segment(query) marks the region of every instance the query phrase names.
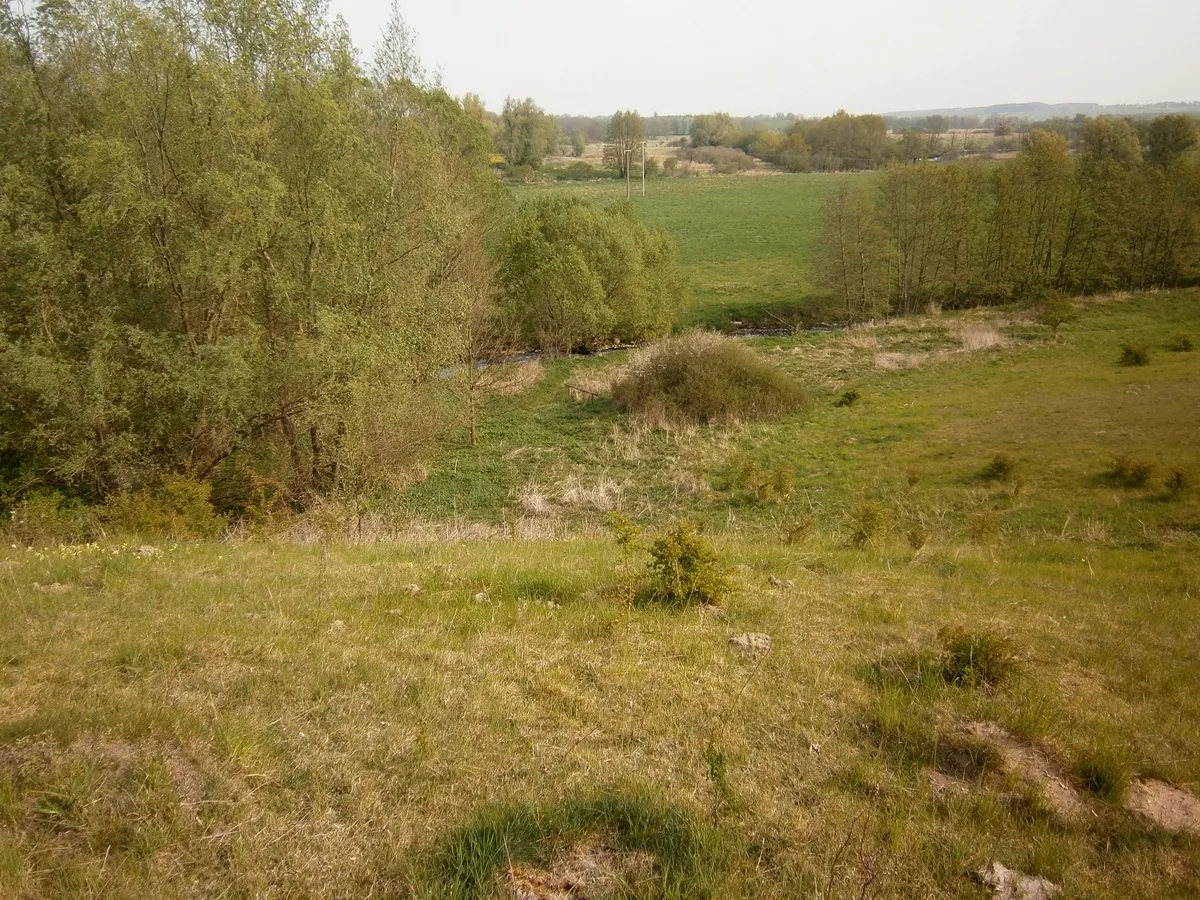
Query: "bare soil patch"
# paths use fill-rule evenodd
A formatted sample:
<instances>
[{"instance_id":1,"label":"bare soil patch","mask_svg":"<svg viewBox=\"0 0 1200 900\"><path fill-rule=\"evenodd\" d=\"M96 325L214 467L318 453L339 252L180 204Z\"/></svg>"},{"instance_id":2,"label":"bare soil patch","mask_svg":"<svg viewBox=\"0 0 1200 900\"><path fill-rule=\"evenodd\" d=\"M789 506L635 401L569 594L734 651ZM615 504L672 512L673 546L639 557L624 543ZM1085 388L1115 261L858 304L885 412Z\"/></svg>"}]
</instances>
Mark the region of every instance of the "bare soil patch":
<instances>
[{"instance_id":1,"label":"bare soil patch","mask_svg":"<svg viewBox=\"0 0 1200 900\"><path fill-rule=\"evenodd\" d=\"M1005 773L1018 778L1026 784L1039 789L1050 807L1063 819L1072 820L1079 818L1086 809L1083 802L1058 763L1045 751L1017 738L995 723L989 722L973 722L967 728L968 734L992 748L999 754Z\"/></svg>"},{"instance_id":2,"label":"bare soil patch","mask_svg":"<svg viewBox=\"0 0 1200 900\"><path fill-rule=\"evenodd\" d=\"M512 900L592 900L622 894L623 889L634 887L656 877L656 861L652 854L619 850L601 836L591 835L555 856L545 868L513 864L503 873L504 895Z\"/></svg>"},{"instance_id":3,"label":"bare soil patch","mask_svg":"<svg viewBox=\"0 0 1200 900\"><path fill-rule=\"evenodd\" d=\"M1187 791L1158 780L1148 779L1134 782L1129 788L1125 802L1128 809L1150 820L1168 831L1200 834L1200 798Z\"/></svg>"}]
</instances>

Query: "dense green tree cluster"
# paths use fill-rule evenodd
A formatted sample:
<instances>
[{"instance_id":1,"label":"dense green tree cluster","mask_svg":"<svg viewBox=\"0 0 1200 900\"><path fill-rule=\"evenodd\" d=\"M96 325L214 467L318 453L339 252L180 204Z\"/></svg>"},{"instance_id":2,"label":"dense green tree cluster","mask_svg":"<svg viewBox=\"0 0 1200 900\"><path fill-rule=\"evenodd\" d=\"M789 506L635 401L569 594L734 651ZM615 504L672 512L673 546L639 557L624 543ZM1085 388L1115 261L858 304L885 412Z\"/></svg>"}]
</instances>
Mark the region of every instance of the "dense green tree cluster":
<instances>
[{"instance_id":1,"label":"dense green tree cluster","mask_svg":"<svg viewBox=\"0 0 1200 900\"><path fill-rule=\"evenodd\" d=\"M559 141L560 131L556 120L547 114L529 98L522 100L507 98L495 132L495 145L510 166L536 169L540 167L545 157L554 151Z\"/></svg>"},{"instance_id":2,"label":"dense green tree cluster","mask_svg":"<svg viewBox=\"0 0 1200 900\"><path fill-rule=\"evenodd\" d=\"M889 138L883 118L876 115L852 115L840 109L834 116L810 119L786 119L787 127L782 129L761 125L745 128L727 113L695 116L692 122L690 135L692 147L722 146L740 149L752 155L791 171L803 172L869 169L881 166L896 155L896 147Z\"/></svg>"},{"instance_id":3,"label":"dense green tree cluster","mask_svg":"<svg viewBox=\"0 0 1200 900\"><path fill-rule=\"evenodd\" d=\"M423 436L420 424L439 366L456 351L457 310L478 287L464 267L497 187L487 167L488 140L482 126L441 90L423 85L408 35L393 27L370 77L361 69L345 32L325 20L317 0L82 0L37 5L35 14L0 5L0 495L48 487L97 497L151 483L171 472L211 481L233 503L266 483L292 499L364 482L395 466Z\"/></svg>"},{"instance_id":4,"label":"dense green tree cluster","mask_svg":"<svg viewBox=\"0 0 1200 900\"><path fill-rule=\"evenodd\" d=\"M919 310L931 301L955 305L1038 297L1054 292L1082 293L1191 283L1200 278L1200 166L1184 155L1197 142L1194 119L1170 115L1147 124L1145 149L1132 124L1119 118L1088 121L1083 133L1083 153L1071 156L1066 137L1050 131L1033 131L1018 158L1000 165L971 162L887 166L877 190L843 187L826 204L821 272L825 283L853 321L891 311L904 313Z\"/></svg>"},{"instance_id":5,"label":"dense green tree cluster","mask_svg":"<svg viewBox=\"0 0 1200 900\"><path fill-rule=\"evenodd\" d=\"M624 201L602 209L570 194L548 194L521 206L500 238L498 278L503 289L502 314L516 325L525 340L542 349L561 352L658 337L667 333L686 297L687 284L675 257L674 244L664 232L645 228L637 219L633 207Z\"/></svg>"}]
</instances>

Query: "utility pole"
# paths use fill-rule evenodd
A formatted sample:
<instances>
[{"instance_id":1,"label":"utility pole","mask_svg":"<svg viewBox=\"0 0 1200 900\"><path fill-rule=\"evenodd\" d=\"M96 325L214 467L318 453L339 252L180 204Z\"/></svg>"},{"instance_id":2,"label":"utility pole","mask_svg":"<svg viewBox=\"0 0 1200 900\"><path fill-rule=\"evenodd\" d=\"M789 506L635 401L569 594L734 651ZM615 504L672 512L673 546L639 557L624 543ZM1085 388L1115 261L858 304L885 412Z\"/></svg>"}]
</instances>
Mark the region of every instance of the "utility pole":
<instances>
[{"instance_id":1,"label":"utility pole","mask_svg":"<svg viewBox=\"0 0 1200 900\"><path fill-rule=\"evenodd\" d=\"M642 153L642 193L643 199L646 195L646 161L647 141L643 140L641 143Z\"/></svg>"},{"instance_id":2,"label":"utility pole","mask_svg":"<svg viewBox=\"0 0 1200 900\"><path fill-rule=\"evenodd\" d=\"M631 159L633 151L631 147L624 150L626 174L627 174L627 200L631 200Z\"/></svg>"}]
</instances>

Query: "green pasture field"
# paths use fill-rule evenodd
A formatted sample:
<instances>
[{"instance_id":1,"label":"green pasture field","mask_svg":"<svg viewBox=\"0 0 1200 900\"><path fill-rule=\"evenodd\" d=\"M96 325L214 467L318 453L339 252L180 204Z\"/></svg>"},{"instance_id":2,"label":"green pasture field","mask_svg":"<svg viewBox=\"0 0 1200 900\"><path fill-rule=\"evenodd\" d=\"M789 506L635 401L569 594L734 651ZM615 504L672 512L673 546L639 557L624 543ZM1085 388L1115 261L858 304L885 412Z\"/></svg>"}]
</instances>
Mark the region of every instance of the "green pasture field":
<instances>
[{"instance_id":1,"label":"green pasture field","mask_svg":"<svg viewBox=\"0 0 1200 900\"><path fill-rule=\"evenodd\" d=\"M647 898L988 898L971 873L991 860L1056 882L1068 898L1182 898L1200 895L1200 836L1169 831L1124 807L1135 778L1158 778L1196 792L1200 783L1200 496L1200 354L1168 350L1174 333L1200 334L1200 292L1100 298L1056 337L1015 309L908 320L872 329L755 343L810 388L808 408L778 423L666 433L642 431L587 393L572 401L564 385L601 387L622 356L551 363L539 385L486 406L479 447L447 451L408 496L403 524L387 525L373 513L272 537L145 547L137 540L0 550L0 893L5 898L514 897L513 882L585 841L652 856L639 878L610 884L607 896ZM720 610L627 604L645 554L625 558L603 527L610 506L654 532L679 515L703 524L734 584ZM1008 640L1017 668L1002 684L969 686L946 680L938 634L947 625ZM1046 765L1078 806L1068 815L1042 783L1025 780L972 734L997 726ZM1117 453L1156 465L1143 485L1127 485L1105 475ZM891 520L860 548L852 539L865 502ZM728 641L744 632L770 635L771 652L742 656ZM1122 343L1147 345L1149 366L1118 366ZM999 452L1012 458L1006 479L983 477ZM790 470L766 493L748 473ZM1192 484L1173 496L1166 484L1176 470ZM920 525L926 538L915 550L906 535ZM859 400L833 406L851 388Z\"/></svg>"},{"instance_id":2,"label":"green pasture field","mask_svg":"<svg viewBox=\"0 0 1200 900\"><path fill-rule=\"evenodd\" d=\"M860 183L874 177L870 172L839 174L791 174L649 179L645 199L640 194L640 183L634 185L633 201L646 224L665 229L675 239L682 265L692 280L694 303L680 316L680 325L698 324L725 330L735 320L750 326L774 327L818 320L823 306L812 268L821 222L821 202L842 184ZM624 182L604 181L516 189L517 198L542 190L568 190L601 203L625 198Z\"/></svg>"}]
</instances>

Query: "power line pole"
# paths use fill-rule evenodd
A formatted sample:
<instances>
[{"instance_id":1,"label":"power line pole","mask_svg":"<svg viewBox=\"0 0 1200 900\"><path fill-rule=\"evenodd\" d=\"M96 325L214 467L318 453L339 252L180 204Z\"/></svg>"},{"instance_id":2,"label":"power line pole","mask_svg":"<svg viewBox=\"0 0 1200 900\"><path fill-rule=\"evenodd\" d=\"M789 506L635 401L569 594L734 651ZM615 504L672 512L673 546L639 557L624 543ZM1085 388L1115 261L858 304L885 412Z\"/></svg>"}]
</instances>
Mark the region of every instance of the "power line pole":
<instances>
[{"instance_id":1,"label":"power line pole","mask_svg":"<svg viewBox=\"0 0 1200 900\"><path fill-rule=\"evenodd\" d=\"M646 197L646 161L647 141L643 140L641 143L642 155L642 197Z\"/></svg>"}]
</instances>

